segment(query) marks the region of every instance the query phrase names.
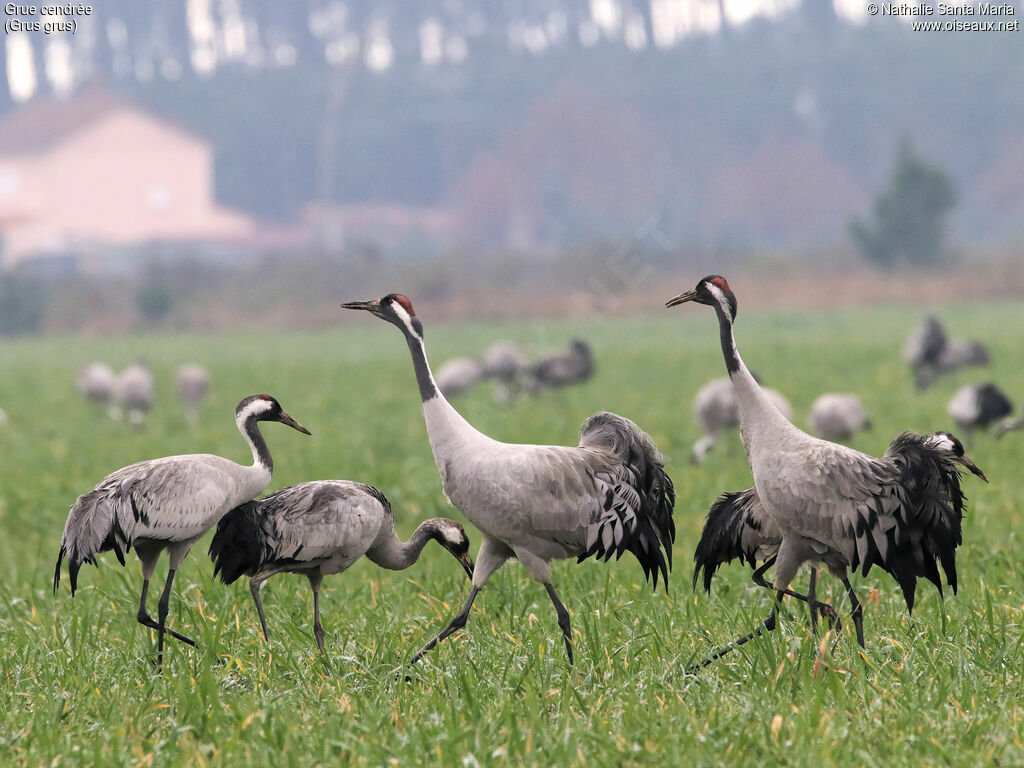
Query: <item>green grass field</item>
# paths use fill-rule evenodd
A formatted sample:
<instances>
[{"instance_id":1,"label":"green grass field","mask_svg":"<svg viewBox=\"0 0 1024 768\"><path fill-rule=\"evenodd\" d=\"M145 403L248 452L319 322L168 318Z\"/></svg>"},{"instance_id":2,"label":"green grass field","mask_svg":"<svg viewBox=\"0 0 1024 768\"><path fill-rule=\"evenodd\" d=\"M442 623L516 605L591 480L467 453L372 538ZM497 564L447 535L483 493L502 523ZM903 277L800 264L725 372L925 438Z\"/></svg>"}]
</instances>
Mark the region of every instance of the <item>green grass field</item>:
<instances>
[{"instance_id":1,"label":"green grass field","mask_svg":"<svg viewBox=\"0 0 1024 768\"><path fill-rule=\"evenodd\" d=\"M407 349L396 330L369 318L341 318L334 330L221 336L129 336L106 340L65 338L0 342L0 405L10 418L0 438L0 766L172 765L231 766L390 765L1003 765L1024 763L1022 624L1024 572L1020 543L1024 433L966 439L968 451L993 482L966 477L969 505L959 557L960 593L943 601L923 582L913 618L906 614L897 584L880 569L854 581L866 606L866 652L844 631L834 654L818 660L805 609L789 605L778 629L693 677L686 665L754 626L770 608L770 596L750 583L748 569L737 562L719 572L712 596L691 592L692 555L708 506L719 492L753 484L737 435L725 439L699 469L686 461L698 432L690 413L693 394L706 379L724 374L713 311L690 305L638 319L459 326L426 323L427 349L436 366L448 356L481 352L491 340L512 337L536 351L562 346L576 333L593 342L597 376L578 388L497 407L486 387L455 402L476 427L503 441L576 444L580 422L599 409L626 414L650 432L664 452L677 489L675 565L669 594L650 591L635 560L555 564L555 583L573 618L577 663L568 667L553 610L543 589L513 562L494 575L475 605L468 627L438 647L404 682L405 663L460 607L469 585L450 555L432 545L408 572L386 572L365 561L324 583L322 598L329 664L320 659L312 634L312 598L304 577L277 576L263 589L272 643L264 643L245 580L228 588L214 581L203 538L178 572L170 624L198 641L194 649L171 640L162 677L154 675L155 634L134 621L141 578L134 554L122 570L111 553L81 572L79 593L51 595L53 564L69 505L110 471L137 460L178 453L211 452L250 461L232 418L235 402L249 393L269 392L314 434L308 438L274 423L263 428L277 465L270 491L305 479L350 478L375 484L390 498L403 537L428 515L462 516L445 503L427 441ZM994 378L1017 402L1024 396L1022 305L989 303L942 308L954 334L991 341L993 368L964 371L917 395L898 354L907 329L920 322L924 309L888 308L812 312L740 311L736 336L747 364L790 398L802 426L812 399L822 391L857 391L871 412L875 430L855 437L854 447L879 455L899 431L950 428L944 406L957 385ZM76 371L95 358L120 368L141 354L154 366L161 392L146 429L136 434L86 406L72 387ZM199 428L186 424L171 392L174 367L192 359L210 368L214 384ZM820 587L845 612L841 586L825 575Z\"/></svg>"}]
</instances>

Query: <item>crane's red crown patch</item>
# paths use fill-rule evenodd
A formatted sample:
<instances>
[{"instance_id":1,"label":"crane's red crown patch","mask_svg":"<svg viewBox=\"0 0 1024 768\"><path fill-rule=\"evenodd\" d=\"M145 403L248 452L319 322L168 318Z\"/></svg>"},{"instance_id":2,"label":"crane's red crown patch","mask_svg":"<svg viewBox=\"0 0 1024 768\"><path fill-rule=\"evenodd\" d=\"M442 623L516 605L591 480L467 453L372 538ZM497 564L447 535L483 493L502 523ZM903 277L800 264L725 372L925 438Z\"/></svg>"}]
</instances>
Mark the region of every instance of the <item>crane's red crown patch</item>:
<instances>
[{"instance_id":1,"label":"crane's red crown patch","mask_svg":"<svg viewBox=\"0 0 1024 768\"><path fill-rule=\"evenodd\" d=\"M415 312L412 304L410 300L404 295L400 294L396 294L395 299L411 316L415 316Z\"/></svg>"},{"instance_id":2,"label":"crane's red crown patch","mask_svg":"<svg viewBox=\"0 0 1024 768\"><path fill-rule=\"evenodd\" d=\"M715 285L722 290L731 292L729 285L725 278L721 277L714 277L710 282Z\"/></svg>"}]
</instances>

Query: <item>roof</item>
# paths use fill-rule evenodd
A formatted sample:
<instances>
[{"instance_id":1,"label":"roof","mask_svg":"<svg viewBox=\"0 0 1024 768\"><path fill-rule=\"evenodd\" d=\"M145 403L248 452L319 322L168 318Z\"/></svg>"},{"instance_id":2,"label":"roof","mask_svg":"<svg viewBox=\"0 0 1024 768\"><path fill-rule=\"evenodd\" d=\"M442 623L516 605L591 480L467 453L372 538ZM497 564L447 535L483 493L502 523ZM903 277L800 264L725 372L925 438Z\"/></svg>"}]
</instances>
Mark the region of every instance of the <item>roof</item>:
<instances>
[{"instance_id":1,"label":"roof","mask_svg":"<svg viewBox=\"0 0 1024 768\"><path fill-rule=\"evenodd\" d=\"M47 149L59 143L94 122L117 110L125 109L145 113L142 108L101 86L92 85L82 89L70 98L45 97L34 100L0 119L0 154L23 154ZM170 128L194 138L192 134L168 122ZM153 117L166 124L166 119Z\"/></svg>"}]
</instances>

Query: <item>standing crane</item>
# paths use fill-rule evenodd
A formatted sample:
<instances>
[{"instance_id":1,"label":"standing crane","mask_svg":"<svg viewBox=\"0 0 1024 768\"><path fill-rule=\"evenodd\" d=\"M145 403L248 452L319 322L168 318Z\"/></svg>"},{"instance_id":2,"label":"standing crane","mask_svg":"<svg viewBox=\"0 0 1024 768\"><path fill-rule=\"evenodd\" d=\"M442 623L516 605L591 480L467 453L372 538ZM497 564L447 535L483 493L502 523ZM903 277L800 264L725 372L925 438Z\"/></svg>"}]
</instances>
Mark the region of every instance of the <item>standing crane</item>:
<instances>
[{"instance_id":1,"label":"standing crane","mask_svg":"<svg viewBox=\"0 0 1024 768\"><path fill-rule=\"evenodd\" d=\"M832 616L831 607L788 589L802 564L823 565L846 587L859 643L863 646L863 610L847 577L847 571L861 569L864 574L876 564L894 576L906 593L918 575L938 583L938 562L955 594L957 585L955 563L956 549L962 541L961 522L963 505L959 473L944 466L935 467L934 453L920 453L903 471L895 461L878 458L805 434L774 409L740 358L733 334L738 302L725 278L715 275L702 279L695 288L667 301L669 308L690 301L713 307L718 317L725 366L735 387L739 407L742 439L752 468L757 499L781 536L776 556L766 562L774 567L774 584L759 580L766 566L757 571L758 583L774 590L777 598L763 626L768 631L774 629L778 603L786 594L808 601L811 607ZM940 477L940 490L925 494L924 487ZM760 626L745 639L762 633Z\"/></svg>"},{"instance_id":2,"label":"standing crane","mask_svg":"<svg viewBox=\"0 0 1024 768\"><path fill-rule=\"evenodd\" d=\"M208 454L179 455L134 463L107 476L92 490L79 497L70 510L64 530L54 575L53 587L55 595L60 581L62 561L67 557L72 596L77 588L77 575L83 563L96 564L96 555L112 549L122 566L126 563L124 555L134 547L142 565L143 584L137 616L139 623L158 631L158 665L162 663L164 633L193 646L191 639L165 627L170 593L175 573L193 545L230 510L262 492L272 479L273 460L259 428L259 421L277 421L308 435L309 431L283 411L277 400L267 394L249 396L240 401L235 412L236 425L252 451L253 465L243 466L220 456ZM146 599L150 581L160 555L166 548L169 558L169 571L158 606L158 621L153 621L146 609Z\"/></svg>"},{"instance_id":3,"label":"standing crane","mask_svg":"<svg viewBox=\"0 0 1024 768\"><path fill-rule=\"evenodd\" d=\"M539 391L548 388L558 388L584 382L592 376L594 368L593 355L588 343L580 339L574 339L566 353L553 354L542 358L530 368L529 372L534 389Z\"/></svg>"},{"instance_id":4,"label":"standing crane","mask_svg":"<svg viewBox=\"0 0 1024 768\"><path fill-rule=\"evenodd\" d=\"M102 408L108 407L113 399L117 378L112 369L104 363L94 362L87 365L79 374L76 380L76 388L86 399Z\"/></svg>"},{"instance_id":5,"label":"standing crane","mask_svg":"<svg viewBox=\"0 0 1024 768\"><path fill-rule=\"evenodd\" d=\"M440 390L448 397L456 397L470 390L484 376L483 364L472 358L466 357L457 357L447 361L440 366L437 376L437 384Z\"/></svg>"},{"instance_id":6,"label":"standing crane","mask_svg":"<svg viewBox=\"0 0 1024 768\"><path fill-rule=\"evenodd\" d=\"M963 367L988 365L991 357L986 346L979 341L948 339L940 321L933 316L928 316L921 328L909 336L903 350L903 358L909 365L913 374L917 388L921 390L925 389L941 374L953 372Z\"/></svg>"},{"instance_id":7,"label":"standing crane","mask_svg":"<svg viewBox=\"0 0 1024 768\"><path fill-rule=\"evenodd\" d=\"M155 383L153 375L148 365L141 360L127 367L118 377L114 392L117 408L112 414L115 418L119 418L123 414L132 426L138 428L143 425L145 414L150 408L155 398Z\"/></svg>"},{"instance_id":8,"label":"standing crane","mask_svg":"<svg viewBox=\"0 0 1024 768\"><path fill-rule=\"evenodd\" d=\"M376 487L349 481L329 480L302 483L284 488L260 500L250 501L232 510L219 521L209 552L223 583L231 584L244 574L250 576L250 590L256 606L265 639L269 642L269 634L260 596L260 588L267 579L278 573L299 573L308 578L314 597L314 635L321 654L325 634L320 621L319 590L324 576L343 572L364 555L377 565L393 570L402 570L415 564L428 541L435 540L458 560L472 579L473 563L468 554L469 540L461 524L444 518L433 518L422 522L406 543L396 537L390 503Z\"/></svg>"},{"instance_id":9,"label":"standing crane","mask_svg":"<svg viewBox=\"0 0 1024 768\"><path fill-rule=\"evenodd\" d=\"M719 441L721 432L738 428L739 424L738 408L731 380L726 377L711 380L700 388L694 398L693 413L702 430L702 437L694 443L691 455L691 463L700 464ZM767 396L787 419L792 419L792 408L785 396L773 389L763 389Z\"/></svg>"},{"instance_id":10,"label":"standing crane","mask_svg":"<svg viewBox=\"0 0 1024 768\"><path fill-rule=\"evenodd\" d=\"M856 433L871 428L871 421L858 395L846 393L827 393L819 396L814 402L810 410L809 419L817 436L828 441L847 441Z\"/></svg>"},{"instance_id":11,"label":"standing crane","mask_svg":"<svg viewBox=\"0 0 1024 768\"><path fill-rule=\"evenodd\" d=\"M695 554L694 589L702 575L704 591L710 593L712 578L720 566L736 558L746 561L755 571L754 582L764 587L763 572L773 564L782 542L782 530L767 513L754 487L744 491L723 493L711 506ZM962 515L964 497L959 485L959 465L988 482L987 477L966 454L962 442L949 432L941 431L927 436L905 433L896 438L880 461L890 465L899 475L901 483L916 495L912 502L927 515L930 511L945 515L951 504L955 515ZM912 612L915 599L917 575L922 575L932 581L942 594L938 571L933 568L919 574L902 568L896 561L889 567L880 562L900 583L908 610ZM816 628L818 612L814 609L817 570L812 567L808 597L811 607L812 628ZM910 538L929 536L928 528L913 519L908 526Z\"/></svg>"},{"instance_id":12,"label":"standing crane","mask_svg":"<svg viewBox=\"0 0 1024 768\"><path fill-rule=\"evenodd\" d=\"M965 385L956 392L947 405L947 411L961 429L969 434L975 429L985 429L1012 413L1013 405L1007 395L992 382L978 385Z\"/></svg>"},{"instance_id":13,"label":"standing crane","mask_svg":"<svg viewBox=\"0 0 1024 768\"><path fill-rule=\"evenodd\" d=\"M178 396L184 407L187 419L192 422L197 422L201 405L209 391L210 379L208 372L203 366L195 363L187 363L180 366L176 372L175 385Z\"/></svg>"},{"instance_id":14,"label":"standing crane","mask_svg":"<svg viewBox=\"0 0 1024 768\"><path fill-rule=\"evenodd\" d=\"M653 440L629 419L601 411L583 423L578 447L509 444L498 442L474 429L439 392L428 364L423 341L423 326L407 296L392 293L379 300L344 303L343 308L368 311L401 330L411 353L430 442L446 496L483 534L468 600L446 628L415 655L413 662L466 623L473 601L488 578L509 559L518 559L531 577L544 586L555 609L570 664L574 661L569 614L552 586L549 561L576 556L578 562L592 556L606 559L632 551L656 588L659 572L667 584L675 531L673 516L675 492Z\"/></svg>"},{"instance_id":15,"label":"standing crane","mask_svg":"<svg viewBox=\"0 0 1024 768\"><path fill-rule=\"evenodd\" d=\"M523 378L529 364L526 354L518 344L510 341L495 341L486 351L483 358L483 375L496 382L495 389L495 399L499 402L504 403L510 400L521 391L523 384Z\"/></svg>"}]
</instances>

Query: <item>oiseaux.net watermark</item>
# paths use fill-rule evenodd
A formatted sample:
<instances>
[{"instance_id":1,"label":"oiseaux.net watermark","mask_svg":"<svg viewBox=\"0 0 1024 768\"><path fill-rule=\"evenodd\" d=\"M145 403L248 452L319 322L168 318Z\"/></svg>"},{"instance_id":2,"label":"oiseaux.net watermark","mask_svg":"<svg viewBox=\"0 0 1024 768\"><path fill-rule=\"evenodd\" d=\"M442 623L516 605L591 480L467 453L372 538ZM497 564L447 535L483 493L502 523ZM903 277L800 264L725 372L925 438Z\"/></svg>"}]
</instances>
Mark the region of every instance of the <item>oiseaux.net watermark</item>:
<instances>
[{"instance_id":1,"label":"oiseaux.net watermark","mask_svg":"<svg viewBox=\"0 0 1024 768\"><path fill-rule=\"evenodd\" d=\"M872 2L865 5L869 16L897 17L907 21L913 31L965 31L988 32L1020 32L1020 19L1015 6L1008 3L950 3Z\"/></svg>"}]
</instances>

